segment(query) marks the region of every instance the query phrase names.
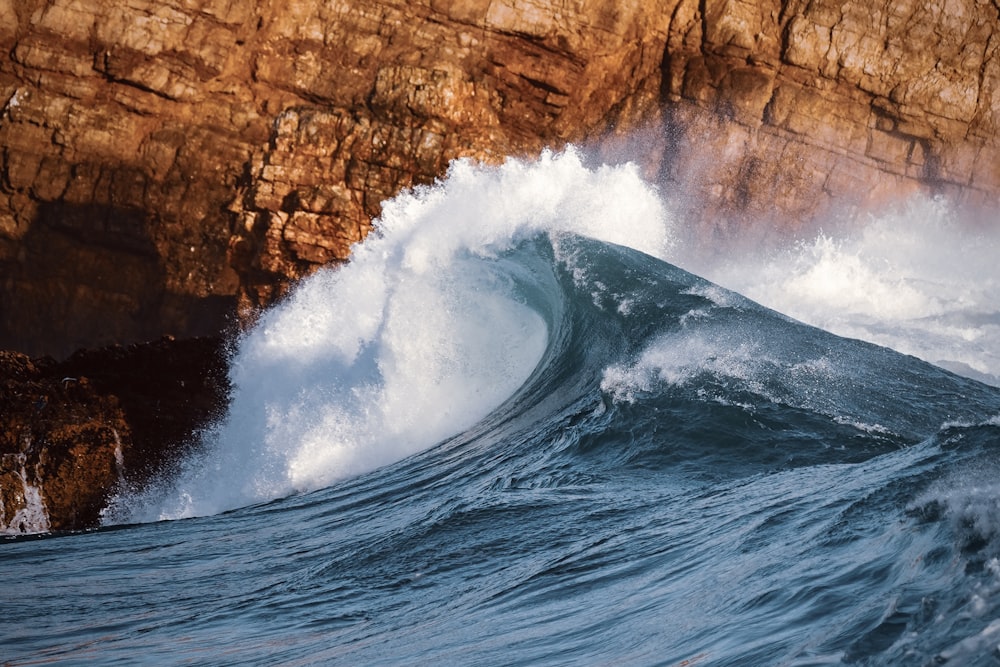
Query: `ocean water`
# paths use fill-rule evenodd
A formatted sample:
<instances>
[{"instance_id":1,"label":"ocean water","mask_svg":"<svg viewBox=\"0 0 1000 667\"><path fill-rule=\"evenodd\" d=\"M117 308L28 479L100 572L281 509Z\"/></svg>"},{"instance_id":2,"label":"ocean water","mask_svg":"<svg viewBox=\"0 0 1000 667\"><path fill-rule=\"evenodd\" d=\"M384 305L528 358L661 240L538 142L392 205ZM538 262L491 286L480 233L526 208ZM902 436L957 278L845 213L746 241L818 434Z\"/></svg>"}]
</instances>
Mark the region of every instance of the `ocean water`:
<instances>
[{"instance_id":1,"label":"ocean water","mask_svg":"<svg viewBox=\"0 0 1000 667\"><path fill-rule=\"evenodd\" d=\"M121 489L100 531L12 538L0 542L3 573L0 660L3 664L561 665L1000 665L1000 303L997 228L970 222L944 201L916 198L747 253L735 245L709 256L689 238L666 193L643 182L634 166L591 166L573 151L488 168L459 161L441 182L388 201L375 232L344 269L314 275L239 340L230 371L236 389L228 416L201 435L199 451L174 475L141 494Z\"/></svg>"}]
</instances>

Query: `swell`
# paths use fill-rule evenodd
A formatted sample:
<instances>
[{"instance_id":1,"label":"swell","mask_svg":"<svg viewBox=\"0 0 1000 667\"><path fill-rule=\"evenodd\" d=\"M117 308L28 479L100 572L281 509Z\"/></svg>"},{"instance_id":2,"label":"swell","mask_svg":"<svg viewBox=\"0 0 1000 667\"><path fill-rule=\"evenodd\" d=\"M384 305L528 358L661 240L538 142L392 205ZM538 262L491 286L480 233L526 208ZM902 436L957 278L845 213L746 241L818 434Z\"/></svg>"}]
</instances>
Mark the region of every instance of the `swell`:
<instances>
[{"instance_id":1,"label":"swell","mask_svg":"<svg viewBox=\"0 0 1000 667\"><path fill-rule=\"evenodd\" d=\"M141 497L121 495L108 514L109 521L172 518L212 513L322 487L400 460L471 427L508 399L531 374L549 345L549 327L561 296L553 292L552 269L529 258L532 242L572 232L625 243L647 252L662 253L668 244L668 229L660 200L632 166L587 168L571 150L560 155L546 154L534 165L511 160L496 170L457 161L442 184L410 191L385 204L374 235L356 248L350 263L339 271L323 271L303 282L285 302L263 315L259 324L240 340L229 372L234 394L227 418L204 434L200 455L191 458L178 476L153 486Z\"/></svg>"},{"instance_id":2,"label":"swell","mask_svg":"<svg viewBox=\"0 0 1000 667\"><path fill-rule=\"evenodd\" d=\"M69 573L56 584L17 576L35 565L30 550L9 557L15 617L32 619L20 646L46 646L44 656L79 656L95 633L111 633L45 617L37 610L58 607L66 597L101 607L105 625L126 629L99 646L103 655L133 655L152 646L174 660L220 654L243 662L474 663L559 664L567 662L755 664L934 664L989 664L1000 606L1000 529L995 521L999 390L881 347L842 338L790 319L642 252L569 232L528 234L500 252L448 260L489 278L493 291L534 314L545 333L543 347L521 382L479 421L393 463L223 515L81 536L67 548ZM109 612L104 596L86 595L95 582L114 588L117 604Z\"/></svg>"},{"instance_id":3,"label":"swell","mask_svg":"<svg viewBox=\"0 0 1000 667\"><path fill-rule=\"evenodd\" d=\"M534 422L596 421L598 442L615 432L612 416L620 410L655 434L664 428L663 414L679 413L676 430L683 433L692 419L716 434L714 442L746 442L735 466L757 457L773 462L834 460L846 441L863 457L925 437L944 421L978 417L982 387L886 350L813 330L663 261L694 264L775 303L775 294L797 294L808 303L822 282L802 262L790 261L791 277L779 275L774 262L764 274L771 282L752 282L761 258L739 252L726 270L702 263L696 246L677 235L662 195L646 185L631 166L589 168L571 151L544 155L536 164L512 160L497 169L456 162L446 180L387 201L373 237L358 247L346 269L315 274L240 340L230 373L235 396L227 418L203 434L200 455L190 459L179 477L165 480L142 497L122 495L107 516L109 521L173 518L211 513L316 489L386 466L448 440L495 441ZM872 254L863 245L822 261L845 264ZM805 430L785 422L787 409L815 425ZM926 252L900 251L918 269ZM866 275L893 279L870 261ZM695 460L704 444L696 436L688 446ZM553 439L565 444L575 439L564 434Z\"/></svg>"}]
</instances>

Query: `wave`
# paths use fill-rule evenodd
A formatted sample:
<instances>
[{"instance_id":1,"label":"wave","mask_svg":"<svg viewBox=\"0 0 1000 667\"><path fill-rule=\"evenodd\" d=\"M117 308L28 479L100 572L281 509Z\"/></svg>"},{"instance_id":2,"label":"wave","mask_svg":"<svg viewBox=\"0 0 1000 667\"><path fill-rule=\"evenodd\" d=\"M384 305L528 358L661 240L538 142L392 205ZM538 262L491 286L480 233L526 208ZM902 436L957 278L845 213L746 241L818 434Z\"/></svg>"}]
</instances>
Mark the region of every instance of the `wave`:
<instances>
[{"instance_id":1,"label":"wave","mask_svg":"<svg viewBox=\"0 0 1000 667\"><path fill-rule=\"evenodd\" d=\"M120 495L108 522L210 515L203 518L101 531L33 545L23 538L5 552L15 652L28 660L149 655L259 663L470 663L548 664L568 661L625 664L994 664L1000 625L1000 534L996 446L1000 438L1000 389L886 347L800 322L813 315L853 322L853 300L807 312L780 312L741 293L807 304L825 284L809 266L867 265L866 279L894 288L914 285L878 270L874 240L850 231L766 254L741 253L691 273L706 257L670 212L669 197L645 184L631 166L590 168L574 151L491 168L457 162L444 181L388 201L375 232L345 267L308 278L239 340L232 362L233 400L228 416L203 434L199 455L142 497ZM928 330L896 325L918 319L922 301L948 284L943 276L919 286L909 306L886 299L885 326L921 344ZM940 254L901 250L895 262L932 278ZM707 279L712 269L745 284L735 292ZM36 576L40 557L64 574L55 581ZM991 296L983 290L974 308L989 312ZM944 297L936 318L956 310ZM875 220L873 234L896 223ZM884 307L860 308L871 319Z\"/></svg>"},{"instance_id":2,"label":"wave","mask_svg":"<svg viewBox=\"0 0 1000 667\"><path fill-rule=\"evenodd\" d=\"M466 161L454 162L444 182L407 192L386 203L370 239L355 248L350 263L339 270L324 270L303 282L286 301L264 314L255 328L241 339L231 365L232 401L227 418L204 435L203 454L187 462L182 473L139 498L133 496L116 500L108 516L133 520L202 515L321 487L405 457L472 426L514 393L533 371L547 347L549 334L545 311L558 307L549 266L537 269L516 260L517 249L540 235L582 234L661 256L670 244L662 202L632 166L586 168L575 151L545 154L535 164L512 160L498 168L483 168Z\"/></svg>"},{"instance_id":3,"label":"wave","mask_svg":"<svg viewBox=\"0 0 1000 667\"><path fill-rule=\"evenodd\" d=\"M981 405L967 409L952 399L957 390L980 394L944 372L903 360L894 352L814 330L755 303L738 292L821 328L927 356L946 353L952 367L989 381L1000 368L1000 351L988 347L998 302L993 266L940 202L917 200L909 214L882 217L838 241L825 235L764 255L725 248L725 261L707 260L701 244L684 236L684 225L670 215L669 199L645 182L633 165L588 167L573 149L489 168L458 160L441 182L404 193L386 204L370 238L356 247L348 265L309 277L240 339L229 371L234 389L228 416L203 434L199 452L175 475L139 495L122 493L108 512L108 521L143 521L210 514L319 488L380 468L455 437L470 442L487 428L528 421L549 420L574 403L625 404L676 390L700 412L708 402L737 412L704 412L706 421L750 414L773 437L777 428L765 415L776 404L820 417L830 437L790 444L778 458L804 460L855 432L868 433L875 449L932 432L945 420L978 416ZM972 254L955 276L947 270L962 252ZM953 335L956 318L968 319L968 329ZM695 268L718 285L678 267ZM921 410L912 409L916 386Z\"/></svg>"}]
</instances>

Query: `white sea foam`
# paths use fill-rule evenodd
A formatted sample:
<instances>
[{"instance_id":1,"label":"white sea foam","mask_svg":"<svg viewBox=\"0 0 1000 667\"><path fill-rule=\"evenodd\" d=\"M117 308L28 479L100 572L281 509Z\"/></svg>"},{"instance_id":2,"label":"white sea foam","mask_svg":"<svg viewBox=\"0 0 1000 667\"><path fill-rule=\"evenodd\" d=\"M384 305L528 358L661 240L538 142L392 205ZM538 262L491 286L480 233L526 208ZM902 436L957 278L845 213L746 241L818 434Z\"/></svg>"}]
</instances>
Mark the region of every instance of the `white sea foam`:
<instances>
[{"instance_id":1,"label":"white sea foam","mask_svg":"<svg viewBox=\"0 0 1000 667\"><path fill-rule=\"evenodd\" d=\"M511 160L499 167L482 167L463 161L453 164L444 182L414 190L385 203L374 234L355 249L351 262L341 269L320 272L300 285L286 301L263 315L258 325L241 341L230 371L235 390L229 416L206 437L204 457L193 461L167 491L152 499L121 498L116 505L119 519L168 518L206 514L319 487L385 465L426 448L473 425L510 396L532 372L546 349L548 332L543 317L522 303L502 254L522 240L543 233L576 233L662 256L669 246L669 229L660 200L631 165L588 169L574 151L526 162Z\"/></svg>"},{"instance_id":2,"label":"white sea foam","mask_svg":"<svg viewBox=\"0 0 1000 667\"><path fill-rule=\"evenodd\" d=\"M994 559L1000 557L1000 480L1000 459L986 460L979 459L973 464L958 467L933 484L911 503L910 509L937 506L950 526L958 542L978 543L982 555Z\"/></svg>"},{"instance_id":3,"label":"white sea foam","mask_svg":"<svg viewBox=\"0 0 1000 667\"><path fill-rule=\"evenodd\" d=\"M26 466L26 457L24 453L0 456L0 462L20 478L23 504L14 511L9 522L5 524L3 520L6 509L0 497L0 535L28 533L41 533L49 531L50 527L49 519L40 488L30 482Z\"/></svg>"},{"instance_id":4,"label":"white sea foam","mask_svg":"<svg viewBox=\"0 0 1000 667\"><path fill-rule=\"evenodd\" d=\"M782 313L840 335L867 340L940 365L952 371L1000 386L1000 247L1000 220L974 225L943 200L917 196L878 214L865 213L836 232L821 233L769 252L749 251L736 247L707 260L686 247L675 259L679 264Z\"/></svg>"},{"instance_id":5,"label":"white sea foam","mask_svg":"<svg viewBox=\"0 0 1000 667\"><path fill-rule=\"evenodd\" d=\"M632 165L587 168L574 150L529 161L510 160L500 167L482 167L462 160L454 163L442 183L409 191L384 204L374 235L356 248L351 262L341 270L320 272L302 284L289 299L263 316L258 326L242 340L230 373L236 389L229 416L207 436L205 459L193 462L167 494L151 503L152 513L126 514L127 519L204 514L317 487L382 466L430 446L480 420L519 387L542 357L548 336L543 319L521 301L501 255L524 239L545 232L553 239L557 259L598 302L605 296L598 276L587 276L570 245L560 247L559 235L573 233L627 246L682 266L793 317L840 334L876 342L1000 385L1000 266L996 259L1000 232L993 228L970 231L946 203L918 197L900 209L845 226L846 232L821 234L764 255L735 247L708 260L694 243L678 242L663 202ZM752 385L760 364L769 365L752 346L720 352L697 338L683 338L649 350L633 364L606 369L603 386L626 401L656 382L681 383L705 368ZM706 286L699 292L719 308L736 304L727 292ZM631 304L622 296L617 310L627 313ZM706 313L691 311L692 322ZM120 499L119 508L136 499Z\"/></svg>"},{"instance_id":6,"label":"white sea foam","mask_svg":"<svg viewBox=\"0 0 1000 667\"><path fill-rule=\"evenodd\" d=\"M984 656L997 654L1000 650L1000 618L991 622L980 632L961 641L940 652L935 658L935 662L939 664L949 663L954 664L972 664Z\"/></svg>"}]
</instances>

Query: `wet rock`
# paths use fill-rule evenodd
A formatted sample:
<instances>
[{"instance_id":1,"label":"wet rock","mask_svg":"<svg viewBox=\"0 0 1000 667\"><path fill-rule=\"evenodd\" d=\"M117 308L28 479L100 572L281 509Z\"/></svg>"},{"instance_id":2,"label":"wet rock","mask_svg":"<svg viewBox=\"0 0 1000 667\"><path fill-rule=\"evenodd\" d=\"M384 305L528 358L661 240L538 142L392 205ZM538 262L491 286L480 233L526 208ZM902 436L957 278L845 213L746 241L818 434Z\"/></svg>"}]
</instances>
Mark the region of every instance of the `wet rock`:
<instances>
[{"instance_id":1,"label":"wet rock","mask_svg":"<svg viewBox=\"0 0 1000 667\"><path fill-rule=\"evenodd\" d=\"M0 352L0 533L14 534L96 527L112 493L142 487L153 475L166 474L197 441L192 435L224 409L228 389L225 349L220 339L196 339L177 341L167 338L152 343L80 352L59 364L51 359L32 360L20 353Z\"/></svg>"}]
</instances>

